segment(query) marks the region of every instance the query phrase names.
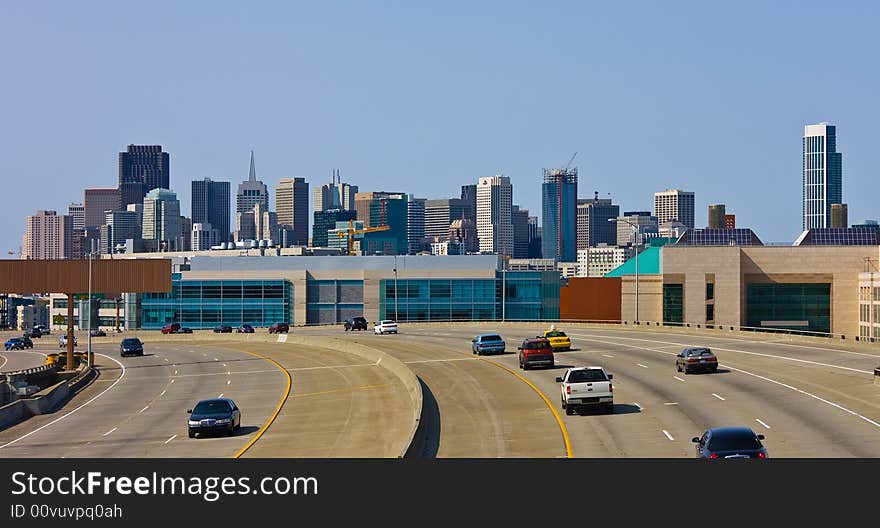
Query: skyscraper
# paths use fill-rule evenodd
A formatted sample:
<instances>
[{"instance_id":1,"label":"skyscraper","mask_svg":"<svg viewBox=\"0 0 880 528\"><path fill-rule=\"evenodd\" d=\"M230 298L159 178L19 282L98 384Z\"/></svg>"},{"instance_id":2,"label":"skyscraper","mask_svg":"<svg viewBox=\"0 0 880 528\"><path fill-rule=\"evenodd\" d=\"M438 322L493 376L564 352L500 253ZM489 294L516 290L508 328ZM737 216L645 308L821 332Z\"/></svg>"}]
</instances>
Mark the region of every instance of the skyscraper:
<instances>
[{"instance_id":1,"label":"skyscraper","mask_svg":"<svg viewBox=\"0 0 880 528\"><path fill-rule=\"evenodd\" d=\"M819 124L805 126L803 141L803 198L802 209L803 215L802 230L830 227L831 204L842 204L842 154L837 152L836 139L836 125L824 122Z\"/></svg>"},{"instance_id":2,"label":"skyscraper","mask_svg":"<svg viewBox=\"0 0 880 528\"><path fill-rule=\"evenodd\" d=\"M116 188L94 188L84 190L84 224L85 228L98 228L105 223L105 211L110 211L125 210L120 205L120 191Z\"/></svg>"},{"instance_id":3,"label":"skyscraper","mask_svg":"<svg viewBox=\"0 0 880 528\"><path fill-rule=\"evenodd\" d=\"M542 258L542 249L541 228L540 228L537 216L528 216L529 240L529 245L527 258L532 259L538 259Z\"/></svg>"},{"instance_id":4,"label":"skyscraper","mask_svg":"<svg viewBox=\"0 0 880 528\"><path fill-rule=\"evenodd\" d=\"M101 226L100 233L100 253L105 254L111 254L116 253L117 246L124 245L128 239L135 241L135 247L139 246L142 238L142 227L140 222L139 215L136 211L107 211L105 218L105 223Z\"/></svg>"},{"instance_id":5,"label":"skyscraper","mask_svg":"<svg viewBox=\"0 0 880 528\"><path fill-rule=\"evenodd\" d=\"M274 242L277 240L277 234L278 226L277 215L275 212L269 211L263 208L262 204L258 203L254 206L253 212L255 227L255 240L270 240Z\"/></svg>"},{"instance_id":6,"label":"skyscraper","mask_svg":"<svg viewBox=\"0 0 880 528\"><path fill-rule=\"evenodd\" d=\"M572 262L576 261L577 241L577 187L578 173L577 168L569 169L544 169L543 173L542 196L542 220L543 234L542 241L544 258L551 258L563 262Z\"/></svg>"},{"instance_id":7,"label":"skyscraper","mask_svg":"<svg viewBox=\"0 0 880 528\"><path fill-rule=\"evenodd\" d=\"M72 219L68 216L57 215L55 211L45 211L41 210L35 215L26 216L26 227L22 242L20 259L60 259L69 258L72 247Z\"/></svg>"},{"instance_id":8,"label":"skyscraper","mask_svg":"<svg viewBox=\"0 0 880 528\"><path fill-rule=\"evenodd\" d=\"M68 216L70 216L72 223L72 229L76 231L83 231L85 227L85 209L83 204L79 203L71 203L68 207Z\"/></svg>"},{"instance_id":9,"label":"skyscraper","mask_svg":"<svg viewBox=\"0 0 880 528\"><path fill-rule=\"evenodd\" d=\"M512 258L528 258L530 238L529 215L528 209L522 209L517 205L512 205L512 213L511 221L513 229L514 247Z\"/></svg>"},{"instance_id":10,"label":"skyscraper","mask_svg":"<svg viewBox=\"0 0 880 528\"><path fill-rule=\"evenodd\" d=\"M477 219L476 217L477 203L477 185L475 184L461 185L461 194L462 218L470 219L476 226Z\"/></svg>"},{"instance_id":11,"label":"skyscraper","mask_svg":"<svg viewBox=\"0 0 880 528\"><path fill-rule=\"evenodd\" d=\"M220 244L219 233L210 223L193 223L192 230L191 241L192 249L196 251L201 251L210 250L212 247Z\"/></svg>"},{"instance_id":12,"label":"skyscraper","mask_svg":"<svg viewBox=\"0 0 880 528\"><path fill-rule=\"evenodd\" d=\"M463 200L456 198L449 198L445 199L434 199L425 201L425 212L424 235L430 238L439 237L444 238L448 236L451 223L455 220L465 218Z\"/></svg>"},{"instance_id":13,"label":"skyscraper","mask_svg":"<svg viewBox=\"0 0 880 528\"><path fill-rule=\"evenodd\" d=\"M118 153L118 187L120 195L120 205L117 209L124 210L126 205L133 203L142 203L146 193L155 188L170 189L169 166L169 154L162 151L161 145L128 145L127 151Z\"/></svg>"},{"instance_id":14,"label":"skyscraper","mask_svg":"<svg viewBox=\"0 0 880 528\"><path fill-rule=\"evenodd\" d=\"M413 194L408 196L407 226L408 254L413 255L418 253L425 249L424 246L426 215L426 200L414 198Z\"/></svg>"},{"instance_id":15,"label":"skyscraper","mask_svg":"<svg viewBox=\"0 0 880 528\"><path fill-rule=\"evenodd\" d=\"M618 217L615 228L616 230L616 246L627 246L644 242L645 239L654 236L658 236L659 230L659 225L656 217L652 215L650 211L625 211L622 217ZM638 232L641 236L637 237ZM638 227L634 229L633 225Z\"/></svg>"},{"instance_id":16,"label":"skyscraper","mask_svg":"<svg viewBox=\"0 0 880 528\"><path fill-rule=\"evenodd\" d=\"M674 220L683 224L687 228L692 230L695 226L694 214L695 202L695 197L693 192L689 192L676 189L668 189L665 191L654 193L654 214L657 218L659 225Z\"/></svg>"},{"instance_id":17,"label":"skyscraper","mask_svg":"<svg viewBox=\"0 0 880 528\"><path fill-rule=\"evenodd\" d=\"M713 229L721 229L725 228L725 224L726 208L725 204L710 204L708 207L708 228Z\"/></svg>"},{"instance_id":18,"label":"skyscraper","mask_svg":"<svg viewBox=\"0 0 880 528\"><path fill-rule=\"evenodd\" d=\"M241 183L238 186L236 198L236 213L243 213L251 212L257 203L261 203L265 211L269 210L269 195L267 186L261 181L256 179L256 175L253 150L251 152L248 180Z\"/></svg>"},{"instance_id":19,"label":"skyscraper","mask_svg":"<svg viewBox=\"0 0 880 528\"><path fill-rule=\"evenodd\" d=\"M280 180L276 188L275 197L275 206L278 224L292 228L293 234L292 239L286 242L292 245L308 245L309 210L309 200L308 191L309 185L304 178L288 178Z\"/></svg>"},{"instance_id":20,"label":"skyscraper","mask_svg":"<svg viewBox=\"0 0 880 528\"><path fill-rule=\"evenodd\" d=\"M479 249L481 253L493 253L509 257L513 255L514 247L513 227L511 219L513 189L509 177L500 175L479 178L476 193L476 205L477 227L479 242Z\"/></svg>"},{"instance_id":21,"label":"skyscraper","mask_svg":"<svg viewBox=\"0 0 880 528\"><path fill-rule=\"evenodd\" d=\"M401 255L407 254L409 250L409 196L402 193L387 193L383 196L375 197L377 193L373 193L374 197L369 203L369 226L388 226L390 229L368 238L394 239L396 241L394 254Z\"/></svg>"},{"instance_id":22,"label":"skyscraper","mask_svg":"<svg viewBox=\"0 0 880 528\"><path fill-rule=\"evenodd\" d=\"M617 245L617 227L608 220L618 217L620 213L618 205L614 205L610 199L599 199L596 191L593 199L577 199L577 220L576 224L577 234L577 249L582 250L602 244Z\"/></svg>"},{"instance_id":23,"label":"skyscraper","mask_svg":"<svg viewBox=\"0 0 880 528\"><path fill-rule=\"evenodd\" d=\"M149 251L176 251L182 247L180 221L180 204L175 193L167 189L157 188L148 192L143 201L143 222L142 237Z\"/></svg>"},{"instance_id":24,"label":"skyscraper","mask_svg":"<svg viewBox=\"0 0 880 528\"><path fill-rule=\"evenodd\" d=\"M341 182L341 177L338 170L331 172L331 179L330 183L322 185L314 189L313 203L313 211L322 211L332 209L355 210L355 196L358 191L358 186Z\"/></svg>"},{"instance_id":25,"label":"skyscraper","mask_svg":"<svg viewBox=\"0 0 880 528\"><path fill-rule=\"evenodd\" d=\"M373 203L380 200L391 198L398 198L405 195L405 193L397 192L376 191L374 192L356 192L354 200L354 209L357 214L356 219L364 223L364 227L371 227L371 208Z\"/></svg>"},{"instance_id":26,"label":"skyscraper","mask_svg":"<svg viewBox=\"0 0 880 528\"><path fill-rule=\"evenodd\" d=\"M351 210L341 210L337 209L318 212L314 211L313 233L311 245L314 247L328 247L328 232L336 228L336 223L343 221L356 220L356 212Z\"/></svg>"},{"instance_id":27,"label":"skyscraper","mask_svg":"<svg viewBox=\"0 0 880 528\"><path fill-rule=\"evenodd\" d=\"M192 181L192 194L191 199L193 224L211 224L211 228L216 229L219 242L228 242L230 238L231 199L230 194L230 182L224 181L214 181L209 178Z\"/></svg>"}]
</instances>

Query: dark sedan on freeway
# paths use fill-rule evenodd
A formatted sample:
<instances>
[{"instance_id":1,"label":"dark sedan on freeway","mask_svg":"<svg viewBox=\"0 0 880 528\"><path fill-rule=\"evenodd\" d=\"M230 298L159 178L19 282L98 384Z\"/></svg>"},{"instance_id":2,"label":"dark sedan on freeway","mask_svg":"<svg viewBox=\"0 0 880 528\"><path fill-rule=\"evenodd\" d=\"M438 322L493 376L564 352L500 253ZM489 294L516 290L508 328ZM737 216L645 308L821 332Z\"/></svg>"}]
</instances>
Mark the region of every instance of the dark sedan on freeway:
<instances>
[{"instance_id":1,"label":"dark sedan on freeway","mask_svg":"<svg viewBox=\"0 0 880 528\"><path fill-rule=\"evenodd\" d=\"M241 411L230 398L215 398L199 401L194 408L186 411L190 415L188 421L188 436L193 439L197 434L210 433L225 433L229 435L240 428L241 420Z\"/></svg>"},{"instance_id":2,"label":"dark sedan on freeway","mask_svg":"<svg viewBox=\"0 0 880 528\"><path fill-rule=\"evenodd\" d=\"M769 456L761 441L764 440L764 435L758 434L748 427L720 427L706 430L701 437L693 437L691 442L695 443L696 458L720 459L753 458L765 459Z\"/></svg>"},{"instance_id":3,"label":"dark sedan on freeway","mask_svg":"<svg viewBox=\"0 0 880 528\"><path fill-rule=\"evenodd\" d=\"M219 325L213 329L214 333L232 333L233 329L232 326L228 325Z\"/></svg>"},{"instance_id":4,"label":"dark sedan on freeway","mask_svg":"<svg viewBox=\"0 0 880 528\"><path fill-rule=\"evenodd\" d=\"M716 372L718 368L718 360L714 353L708 348L704 347L687 347L675 357L675 365L676 371L688 374L693 371L700 370L707 372Z\"/></svg>"},{"instance_id":5,"label":"dark sedan on freeway","mask_svg":"<svg viewBox=\"0 0 880 528\"><path fill-rule=\"evenodd\" d=\"M137 338L124 338L120 344L120 356L125 357L131 355L143 356L144 354L142 342Z\"/></svg>"},{"instance_id":6,"label":"dark sedan on freeway","mask_svg":"<svg viewBox=\"0 0 880 528\"><path fill-rule=\"evenodd\" d=\"M243 324L235 329L236 334L237 333L254 333L254 327L248 324Z\"/></svg>"}]
</instances>

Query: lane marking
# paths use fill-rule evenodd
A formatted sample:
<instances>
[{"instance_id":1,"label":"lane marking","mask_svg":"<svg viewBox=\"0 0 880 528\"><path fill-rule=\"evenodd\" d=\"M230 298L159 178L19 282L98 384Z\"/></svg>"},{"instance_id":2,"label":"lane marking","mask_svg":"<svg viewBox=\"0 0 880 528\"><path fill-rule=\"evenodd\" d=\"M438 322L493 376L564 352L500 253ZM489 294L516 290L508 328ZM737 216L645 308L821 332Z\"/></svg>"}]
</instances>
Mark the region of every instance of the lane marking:
<instances>
[{"instance_id":1,"label":"lane marking","mask_svg":"<svg viewBox=\"0 0 880 528\"><path fill-rule=\"evenodd\" d=\"M168 389L164 390L159 394L160 397L164 395L165 393L166 395L167 390Z\"/></svg>"},{"instance_id":2,"label":"lane marking","mask_svg":"<svg viewBox=\"0 0 880 528\"><path fill-rule=\"evenodd\" d=\"M121 370L120 376L110 385L97 395L84 403L65 414L46 424L15 439L0 446L0 449L4 448L32 435L70 416L95 401L118 384L125 376L126 370L125 366L114 358L101 354L96 354L94 355L104 357L118 364Z\"/></svg>"},{"instance_id":3,"label":"lane marking","mask_svg":"<svg viewBox=\"0 0 880 528\"><path fill-rule=\"evenodd\" d=\"M756 421L763 426L768 429L772 428L771 427L761 420L756 418Z\"/></svg>"},{"instance_id":4,"label":"lane marking","mask_svg":"<svg viewBox=\"0 0 880 528\"><path fill-rule=\"evenodd\" d=\"M118 429L118 427L113 427L113 428L102 435L102 436L106 436L105 437L109 435Z\"/></svg>"},{"instance_id":5,"label":"lane marking","mask_svg":"<svg viewBox=\"0 0 880 528\"><path fill-rule=\"evenodd\" d=\"M677 376L674 376L674 380L675 379L681 382L685 382L685 380Z\"/></svg>"},{"instance_id":6,"label":"lane marking","mask_svg":"<svg viewBox=\"0 0 880 528\"><path fill-rule=\"evenodd\" d=\"M231 384L231 380L227 380L227 385L230 385Z\"/></svg>"},{"instance_id":7,"label":"lane marking","mask_svg":"<svg viewBox=\"0 0 880 528\"><path fill-rule=\"evenodd\" d=\"M725 401L725 398L715 393L711 393L713 394L711 395L720 400Z\"/></svg>"},{"instance_id":8,"label":"lane marking","mask_svg":"<svg viewBox=\"0 0 880 528\"><path fill-rule=\"evenodd\" d=\"M666 430L662 430L663 434L671 441L674 441L674 437Z\"/></svg>"},{"instance_id":9,"label":"lane marking","mask_svg":"<svg viewBox=\"0 0 880 528\"><path fill-rule=\"evenodd\" d=\"M650 368L648 367L647 366L640 363L637 363L638 366L644 368Z\"/></svg>"},{"instance_id":10,"label":"lane marking","mask_svg":"<svg viewBox=\"0 0 880 528\"><path fill-rule=\"evenodd\" d=\"M663 404L669 406L674 405L678 405L678 403L676 402L667 402Z\"/></svg>"},{"instance_id":11,"label":"lane marking","mask_svg":"<svg viewBox=\"0 0 880 528\"><path fill-rule=\"evenodd\" d=\"M370 385L354 387L349 387L331 390L322 391L309 393L296 393L292 396L296 397L315 396L335 393L350 392L361 390L367 390L389 386L389 384L377 384L375 385Z\"/></svg>"},{"instance_id":12,"label":"lane marking","mask_svg":"<svg viewBox=\"0 0 880 528\"><path fill-rule=\"evenodd\" d=\"M614 358L614 356L609 354L602 354L602 356L610 358Z\"/></svg>"},{"instance_id":13,"label":"lane marking","mask_svg":"<svg viewBox=\"0 0 880 528\"><path fill-rule=\"evenodd\" d=\"M6 356L0 355L3 359L3 363L1 365L0 363L0 368L1 368L8 362L8 358Z\"/></svg>"},{"instance_id":14,"label":"lane marking","mask_svg":"<svg viewBox=\"0 0 880 528\"><path fill-rule=\"evenodd\" d=\"M178 374L178 370L175 370L174 373L174 375L177 375Z\"/></svg>"},{"instance_id":15,"label":"lane marking","mask_svg":"<svg viewBox=\"0 0 880 528\"><path fill-rule=\"evenodd\" d=\"M175 380L173 377L170 381L170 383L174 383L175 381Z\"/></svg>"},{"instance_id":16,"label":"lane marking","mask_svg":"<svg viewBox=\"0 0 880 528\"><path fill-rule=\"evenodd\" d=\"M174 440L177 436L177 434L174 435L164 442L164 444L167 444Z\"/></svg>"},{"instance_id":17,"label":"lane marking","mask_svg":"<svg viewBox=\"0 0 880 528\"><path fill-rule=\"evenodd\" d=\"M219 394L218 398L222 398L224 394L225 393L220 393L220 396Z\"/></svg>"},{"instance_id":18,"label":"lane marking","mask_svg":"<svg viewBox=\"0 0 880 528\"><path fill-rule=\"evenodd\" d=\"M225 363L224 362L222 366L224 367L227 367L227 364Z\"/></svg>"},{"instance_id":19,"label":"lane marking","mask_svg":"<svg viewBox=\"0 0 880 528\"><path fill-rule=\"evenodd\" d=\"M138 410L138 414L143 412L149 408L149 405L145 406L144 408L139 411Z\"/></svg>"},{"instance_id":20,"label":"lane marking","mask_svg":"<svg viewBox=\"0 0 880 528\"><path fill-rule=\"evenodd\" d=\"M277 417L285 403L288 399L290 395L292 380L290 373L281 365L276 360L250 352L244 351L243 352L267 361L275 365L282 373L286 378L286 387L283 395L271 417L247 444L232 457L238 459L252 447L262 436L265 432L270 427Z\"/></svg>"},{"instance_id":21,"label":"lane marking","mask_svg":"<svg viewBox=\"0 0 880 528\"><path fill-rule=\"evenodd\" d=\"M219 359L215 357L215 358L212 359L215 361L219 361Z\"/></svg>"},{"instance_id":22,"label":"lane marking","mask_svg":"<svg viewBox=\"0 0 880 528\"><path fill-rule=\"evenodd\" d=\"M476 360L482 358L476 357L466 357L462 358L453 358L443 359L421 360L405 361L404 364L415 364L432 363L441 362L464 361L471 361Z\"/></svg>"}]
</instances>

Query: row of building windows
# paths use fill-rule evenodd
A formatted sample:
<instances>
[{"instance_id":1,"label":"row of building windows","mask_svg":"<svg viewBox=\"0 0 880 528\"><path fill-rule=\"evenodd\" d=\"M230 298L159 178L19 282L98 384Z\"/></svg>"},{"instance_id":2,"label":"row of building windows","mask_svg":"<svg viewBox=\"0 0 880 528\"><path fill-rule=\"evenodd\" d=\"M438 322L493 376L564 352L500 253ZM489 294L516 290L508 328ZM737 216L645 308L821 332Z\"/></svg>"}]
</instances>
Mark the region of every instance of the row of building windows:
<instances>
[{"instance_id":1,"label":"row of building windows","mask_svg":"<svg viewBox=\"0 0 880 528\"><path fill-rule=\"evenodd\" d=\"M859 301L868 301L872 300L872 290L871 286L862 286L859 290ZM873 287L873 301L880 301L880 287Z\"/></svg>"}]
</instances>

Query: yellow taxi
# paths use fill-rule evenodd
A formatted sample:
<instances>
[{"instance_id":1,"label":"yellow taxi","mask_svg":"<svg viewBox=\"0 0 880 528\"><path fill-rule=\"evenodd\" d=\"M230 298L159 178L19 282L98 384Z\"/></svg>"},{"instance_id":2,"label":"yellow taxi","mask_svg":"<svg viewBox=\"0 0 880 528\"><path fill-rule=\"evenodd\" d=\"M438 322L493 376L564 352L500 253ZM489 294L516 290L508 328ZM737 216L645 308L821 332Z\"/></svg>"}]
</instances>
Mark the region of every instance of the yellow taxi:
<instances>
[{"instance_id":1,"label":"yellow taxi","mask_svg":"<svg viewBox=\"0 0 880 528\"><path fill-rule=\"evenodd\" d=\"M552 327L544 332L543 337L549 340L553 351L564 350L571 350L571 340L565 333L555 328L555 326L550 326Z\"/></svg>"}]
</instances>

